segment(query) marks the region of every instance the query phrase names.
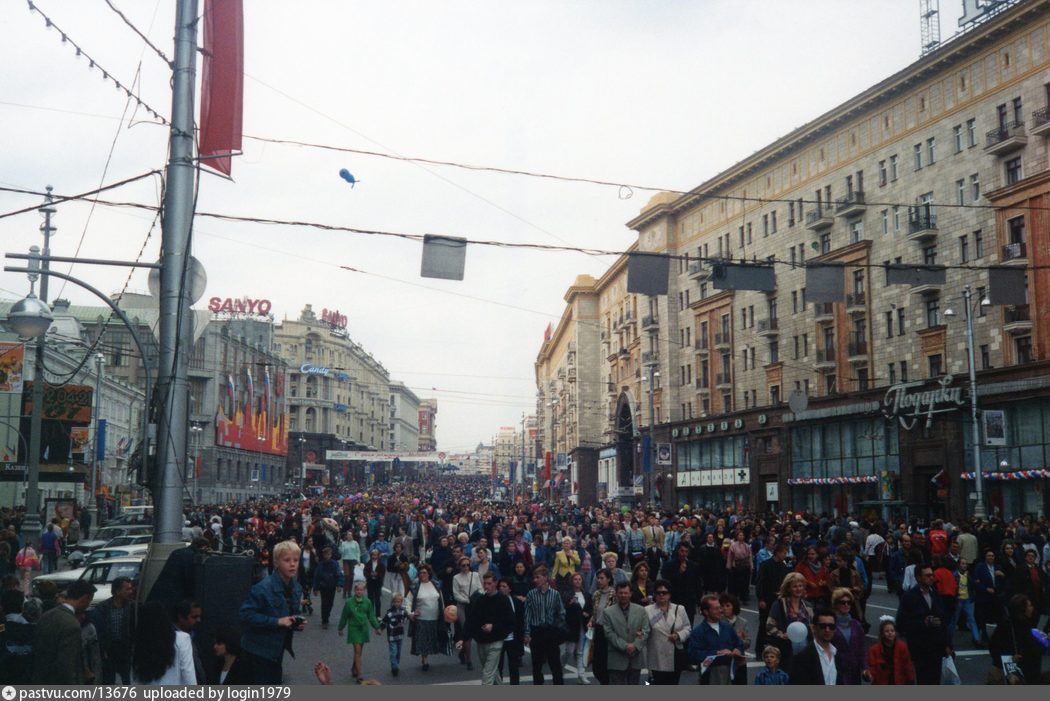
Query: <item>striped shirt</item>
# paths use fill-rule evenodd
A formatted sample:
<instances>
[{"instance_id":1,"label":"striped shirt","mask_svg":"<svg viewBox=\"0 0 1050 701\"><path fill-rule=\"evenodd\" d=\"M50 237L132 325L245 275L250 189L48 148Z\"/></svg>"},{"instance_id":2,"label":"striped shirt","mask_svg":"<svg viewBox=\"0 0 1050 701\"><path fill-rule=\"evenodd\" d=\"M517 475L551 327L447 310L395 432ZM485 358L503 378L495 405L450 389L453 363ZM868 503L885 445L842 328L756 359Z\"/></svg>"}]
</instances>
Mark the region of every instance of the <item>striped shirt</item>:
<instances>
[{"instance_id":1,"label":"striped shirt","mask_svg":"<svg viewBox=\"0 0 1050 701\"><path fill-rule=\"evenodd\" d=\"M563 628L565 620L565 609L560 595L554 588L549 588L545 593L538 588L534 588L528 592L525 603L524 618L524 636L530 636L532 628L549 627Z\"/></svg>"}]
</instances>

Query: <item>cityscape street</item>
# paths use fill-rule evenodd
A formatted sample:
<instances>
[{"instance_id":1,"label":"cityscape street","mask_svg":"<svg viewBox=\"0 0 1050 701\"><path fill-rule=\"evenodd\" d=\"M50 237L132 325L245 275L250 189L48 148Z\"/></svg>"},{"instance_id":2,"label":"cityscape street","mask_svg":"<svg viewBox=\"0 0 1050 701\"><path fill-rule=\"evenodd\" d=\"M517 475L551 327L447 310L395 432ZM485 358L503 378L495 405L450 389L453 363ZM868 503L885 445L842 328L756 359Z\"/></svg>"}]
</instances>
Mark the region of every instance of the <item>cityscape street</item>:
<instances>
[{"instance_id":1,"label":"cityscape street","mask_svg":"<svg viewBox=\"0 0 1050 701\"><path fill-rule=\"evenodd\" d=\"M346 2L342 0L32 0L1 3L5 141L0 183L0 623L0 683L5 701L21 686L127 686L254 685L270 699L277 685L1050 685L1050 124L1050 0L826 0Z\"/></svg>"}]
</instances>

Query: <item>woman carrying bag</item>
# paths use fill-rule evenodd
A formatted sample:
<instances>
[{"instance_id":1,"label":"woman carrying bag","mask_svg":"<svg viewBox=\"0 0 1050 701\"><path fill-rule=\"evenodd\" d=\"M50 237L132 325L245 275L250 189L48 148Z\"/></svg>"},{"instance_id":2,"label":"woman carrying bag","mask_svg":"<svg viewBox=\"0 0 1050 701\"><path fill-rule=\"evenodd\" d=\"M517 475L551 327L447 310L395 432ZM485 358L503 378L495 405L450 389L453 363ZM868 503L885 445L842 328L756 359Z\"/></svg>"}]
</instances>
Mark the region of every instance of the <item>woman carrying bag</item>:
<instances>
[{"instance_id":1,"label":"woman carrying bag","mask_svg":"<svg viewBox=\"0 0 1050 701\"><path fill-rule=\"evenodd\" d=\"M655 685L678 685L681 673L689 662L685 652L685 643L691 628L685 607L670 602L671 585L665 580L661 579L656 582L654 588L655 602L645 607L651 630L646 646L647 664L651 674L651 682Z\"/></svg>"}]
</instances>

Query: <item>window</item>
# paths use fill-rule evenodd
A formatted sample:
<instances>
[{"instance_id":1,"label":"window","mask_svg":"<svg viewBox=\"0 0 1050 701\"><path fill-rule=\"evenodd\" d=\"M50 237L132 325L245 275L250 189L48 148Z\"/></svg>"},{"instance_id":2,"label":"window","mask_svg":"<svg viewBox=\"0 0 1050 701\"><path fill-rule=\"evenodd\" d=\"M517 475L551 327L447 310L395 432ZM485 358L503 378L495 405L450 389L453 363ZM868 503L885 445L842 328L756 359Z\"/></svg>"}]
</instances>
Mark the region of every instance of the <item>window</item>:
<instances>
[{"instance_id":1,"label":"window","mask_svg":"<svg viewBox=\"0 0 1050 701\"><path fill-rule=\"evenodd\" d=\"M997 122L999 131L1002 132L1006 131L1008 123L1007 110L1007 106L1005 103L997 106L996 110L997 114Z\"/></svg>"},{"instance_id":2,"label":"window","mask_svg":"<svg viewBox=\"0 0 1050 701\"><path fill-rule=\"evenodd\" d=\"M891 385L896 384L896 366L892 363L888 363L888 383Z\"/></svg>"},{"instance_id":3,"label":"window","mask_svg":"<svg viewBox=\"0 0 1050 701\"><path fill-rule=\"evenodd\" d=\"M790 262L793 267L797 261L797 255L795 247L791 245L790 250Z\"/></svg>"},{"instance_id":4,"label":"window","mask_svg":"<svg viewBox=\"0 0 1050 701\"><path fill-rule=\"evenodd\" d=\"M936 265L937 251L936 245L923 247L923 257L925 265Z\"/></svg>"},{"instance_id":5,"label":"window","mask_svg":"<svg viewBox=\"0 0 1050 701\"><path fill-rule=\"evenodd\" d=\"M1015 184L1022 179L1022 165L1020 157L1016 157L1006 161L1005 166L1006 184L1009 185Z\"/></svg>"},{"instance_id":6,"label":"window","mask_svg":"<svg viewBox=\"0 0 1050 701\"><path fill-rule=\"evenodd\" d=\"M928 377L932 378L937 377L943 374L943 369L942 365L943 361L943 356L940 354L933 354L927 357L928 363Z\"/></svg>"},{"instance_id":7,"label":"window","mask_svg":"<svg viewBox=\"0 0 1050 701\"><path fill-rule=\"evenodd\" d=\"M960 153L963 148L963 140L962 125L957 125L953 127L953 140L955 153Z\"/></svg>"},{"instance_id":8,"label":"window","mask_svg":"<svg viewBox=\"0 0 1050 701\"><path fill-rule=\"evenodd\" d=\"M831 250L831 236L830 232L826 232L821 234L820 242L820 246L821 254L828 254Z\"/></svg>"},{"instance_id":9,"label":"window","mask_svg":"<svg viewBox=\"0 0 1050 701\"><path fill-rule=\"evenodd\" d=\"M776 211L770 212L771 224L771 233L777 233L777 215Z\"/></svg>"},{"instance_id":10,"label":"window","mask_svg":"<svg viewBox=\"0 0 1050 701\"><path fill-rule=\"evenodd\" d=\"M920 143L914 145L913 149L914 161L914 170L921 170L923 163L923 155L922 144Z\"/></svg>"},{"instance_id":11,"label":"window","mask_svg":"<svg viewBox=\"0 0 1050 701\"><path fill-rule=\"evenodd\" d=\"M935 298L927 301L925 306L927 327L930 328L941 326L939 298Z\"/></svg>"},{"instance_id":12,"label":"window","mask_svg":"<svg viewBox=\"0 0 1050 701\"><path fill-rule=\"evenodd\" d=\"M850 243L859 243L863 238L863 219L856 219L849 222L848 226L850 238Z\"/></svg>"},{"instance_id":13,"label":"window","mask_svg":"<svg viewBox=\"0 0 1050 701\"><path fill-rule=\"evenodd\" d=\"M935 139L936 138L932 137L926 140L927 159L928 165L933 165L935 161Z\"/></svg>"},{"instance_id":14,"label":"window","mask_svg":"<svg viewBox=\"0 0 1050 701\"><path fill-rule=\"evenodd\" d=\"M1013 116L1013 122L1018 125L1023 124L1024 120L1022 101L1022 99L1019 95L1012 100Z\"/></svg>"},{"instance_id":15,"label":"window","mask_svg":"<svg viewBox=\"0 0 1050 701\"><path fill-rule=\"evenodd\" d=\"M969 239L968 235L959 236L959 252L960 262L964 264L969 261Z\"/></svg>"},{"instance_id":16,"label":"window","mask_svg":"<svg viewBox=\"0 0 1050 701\"><path fill-rule=\"evenodd\" d=\"M1032 341L1031 336L1018 337L1015 341L1015 355L1017 364L1029 363L1033 360L1032 349Z\"/></svg>"},{"instance_id":17,"label":"window","mask_svg":"<svg viewBox=\"0 0 1050 701\"><path fill-rule=\"evenodd\" d=\"M808 357L808 333L802 334L802 357Z\"/></svg>"},{"instance_id":18,"label":"window","mask_svg":"<svg viewBox=\"0 0 1050 701\"><path fill-rule=\"evenodd\" d=\"M966 121L967 141L968 147L974 147L977 143L977 136L976 119L972 118Z\"/></svg>"},{"instance_id":19,"label":"window","mask_svg":"<svg viewBox=\"0 0 1050 701\"><path fill-rule=\"evenodd\" d=\"M957 204L961 206L965 205L966 187L966 183L965 179L960 179L956 181L957 200Z\"/></svg>"},{"instance_id":20,"label":"window","mask_svg":"<svg viewBox=\"0 0 1050 701\"><path fill-rule=\"evenodd\" d=\"M744 231L744 227L742 224L739 228L739 248L743 248L745 244Z\"/></svg>"},{"instance_id":21,"label":"window","mask_svg":"<svg viewBox=\"0 0 1050 701\"><path fill-rule=\"evenodd\" d=\"M857 368L857 375L858 391L865 391L869 389L869 375L867 367Z\"/></svg>"},{"instance_id":22,"label":"window","mask_svg":"<svg viewBox=\"0 0 1050 701\"><path fill-rule=\"evenodd\" d=\"M769 217L767 213L762 216L763 226L763 237L768 237L769 233Z\"/></svg>"},{"instance_id":23,"label":"window","mask_svg":"<svg viewBox=\"0 0 1050 701\"><path fill-rule=\"evenodd\" d=\"M984 256L983 239L982 230L977 230L973 232L974 246L974 258L979 259Z\"/></svg>"},{"instance_id":24,"label":"window","mask_svg":"<svg viewBox=\"0 0 1050 701\"><path fill-rule=\"evenodd\" d=\"M825 380L825 393L829 395L836 393L836 377L834 373L830 373L824 376Z\"/></svg>"},{"instance_id":25,"label":"window","mask_svg":"<svg viewBox=\"0 0 1050 701\"><path fill-rule=\"evenodd\" d=\"M895 182L898 178L898 156L895 154L890 156L889 162L890 168L890 180Z\"/></svg>"},{"instance_id":26,"label":"window","mask_svg":"<svg viewBox=\"0 0 1050 701\"><path fill-rule=\"evenodd\" d=\"M752 226L751 222L747 222L746 236L747 244L752 244Z\"/></svg>"},{"instance_id":27,"label":"window","mask_svg":"<svg viewBox=\"0 0 1050 701\"><path fill-rule=\"evenodd\" d=\"M906 315L904 307L897 308L897 335L903 336L905 332L905 317Z\"/></svg>"},{"instance_id":28,"label":"window","mask_svg":"<svg viewBox=\"0 0 1050 701\"><path fill-rule=\"evenodd\" d=\"M900 382L908 382L908 367L906 361L899 361L900 377Z\"/></svg>"},{"instance_id":29,"label":"window","mask_svg":"<svg viewBox=\"0 0 1050 701\"><path fill-rule=\"evenodd\" d=\"M1019 216L1007 221L1009 239L1009 243L1025 243L1025 220L1023 216Z\"/></svg>"},{"instance_id":30,"label":"window","mask_svg":"<svg viewBox=\"0 0 1050 701\"><path fill-rule=\"evenodd\" d=\"M975 173L970 176L969 181L970 181L971 197L972 201L975 202L980 198L981 192L979 174Z\"/></svg>"},{"instance_id":31,"label":"window","mask_svg":"<svg viewBox=\"0 0 1050 701\"><path fill-rule=\"evenodd\" d=\"M769 363L775 363L779 362L779 342L775 339L770 340L768 345L769 359ZM754 349L752 349L752 363L754 360L753 356L754 352Z\"/></svg>"},{"instance_id":32,"label":"window","mask_svg":"<svg viewBox=\"0 0 1050 701\"><path fill-rule=\"evenodd\" d=\"M893 227L894 233L899 233L901 230L901 223L900 206L896 204L893 208Z\"/></svg>"},{"instance_id":33,"label":"window","mask_svg":"<svg viewBox=\"0 0 1050 701\"><path fill-rule=\"evenodd\" d=\"M795 205L793 201L788 203L789 207L788 224L789 228L794 226L795 222Z\"/></svg>"},{"instance_id":34,"label":"window","mask_svg":"<svg viewBox=\"0 0 1050 701\"><path fill-rule=\"evenodd\" d=\"M795 335L797 336L793 336L793 359L797 360L800 356L799 353L799 336Z\"/></svg>"},{"instance_id":35,"label":"window","mask_svg":"<svg viewBox=\"0 0 1050 701\"><path fill-rule=\"evenodd\" d=\"M776 405L780 404L780 387L777 385L771 385L770 388L770 405Z\"/></svg>"},{"instance_id":36,"label":"window","mask_svg":"<svg viewBox=\"0 0 1050 701\"><path fill-rule=\"evenodd\" d=\"M984 370L991 368L990 357L990 350L989 345L985 344L980 346L979 350L981 359L981 369Z\"/></svg>"},{"instance_id":37,"label":"window","mask_svg":"<svg viewBox=\"0 0 1050 701\"><path fill-rule=\"evenodd\" d=\"M893 338L893 323L894 323L892 310L885 312L886 334L886 338Z\"/></svg>"},{"instance_id":38,"label":"window","mask_svg":"<svg viewBox=\"0 0 1050 701\"><path fill-rule=\"evenodd\" d=\"M882 234L887 236L889 232L889 211L890 210L886 209L881 210Z\"/></svg>"},{"instance_id":39,"label":"window","mask_svg":"<svg viewBox=\"0 0 1050 701\"><path fill-rule=\"evenodd\" d=\"M853 289L853 294L863 294L865 290L864 279L864 270L855 270L852 275Z\"/></svg>"},{"instance_id":40,"label":"window","mask_svg":"<svg viewBox=\"0 0 1050 701\"><path fill-rule=\"evenodd\" d=\"M986 298L986 287L976 287L976 296L978 303L978 316L982 317L987 315L987 306L980 303Z\"/></svg>"},{"instance_id":41,"label":"window","mask_svg":"<svg viewBox=\"0 0 1050 701\"><path fill-rule=\"evenodd\" d=\"M888 172L886 163L885 159L878 162L879 183L879 187L887 185L888 176Z\"/></svg>"},{"instance_id":42,"label":"window","mask_svg":"<svg viewBox=\"0 0 1050 701\"><path fill-rule=\"evenodd\" d=\"M792 309L793 313L798 313L798 295L797 291L792 290L791 293Z\"/></svg>"}]
</instances>

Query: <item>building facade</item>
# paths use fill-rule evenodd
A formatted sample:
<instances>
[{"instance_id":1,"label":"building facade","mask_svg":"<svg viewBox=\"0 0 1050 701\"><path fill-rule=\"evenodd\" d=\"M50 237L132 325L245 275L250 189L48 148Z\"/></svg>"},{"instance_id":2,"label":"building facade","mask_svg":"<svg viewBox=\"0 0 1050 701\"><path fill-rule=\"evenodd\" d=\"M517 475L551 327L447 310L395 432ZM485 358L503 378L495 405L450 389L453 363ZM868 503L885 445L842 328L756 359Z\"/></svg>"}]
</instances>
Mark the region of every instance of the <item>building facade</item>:
<instances>
[{"instance_id":1,"label":"building facade","mask_svg":"<svg viewBox=\"0 0 1050 701\"><path fill-rule=\"evenodd\" d=\"M981 420L993 425L982 433L981 464L990 511L1006 515L1047 512L1050 388L1050 275L1047 271L1050 191L1050 1L1028 0L1008 7L895 74L684 194L659 194L628 225L639 233L634 250L669 255L668 294L650 298L626 293L622 257L599 282L609 401L600 469L618 469L622 486L631 476L637 493L643 442L654 424L653 443L671 445L671 466L656 465L641 488L663 500L722 509L773 508L855 513L867 509L924 516L957 515L970 509L974 469L968 389L968 351L973 349ZM998 267L1024 269L1025 304L1001 304L993 277ZM734 263L762 263L772 269L772 285L733 283ZM834 269L839 277L806 297L817 268ZM965 302L970 301L973 338L967 332ZM901 269L915 278L901 285ZM915 420L920 404L927 417Z\"/></svg>"},{"instance_id":2,"label":"building facade","mask_svg":"<svg viewBox=\"0 0 1050 701\"><path fill-rule=\"evenodd\" d=\"M437 449L436 428L436 417L438 410L438 404L436 399L421 399L418 411L418 450L422 452L433 451Z\"/></svg>"},{"instance_id":3,"label":"building facade","mask_svg":"<svg viewBox=\"0 0 1050 701\"><path fill-rule=\"evenodd\" d=\"M289 469L300 488L306 489L349 484L366 484L373 477L366 462L344 464L326 460L327 450L390 450L391 444L390 376L383 365L348 336L345 316L324 308L319 316L308 303L295 321L286 319L275 328L275 352L288 364Z\"/></svg>"},{"instance_id":4,"label":"building facade","mask_svg":"<svg viewBox=\"0 0 1050 701\"><path fill-rule=\"evenodd\" d=\"M390 387L390 449L394 451L414 452L418 449L419 439L419 428L418 419L420 400L416 394L401 382L391 382Z\"/></svg>"}]
</instances>

